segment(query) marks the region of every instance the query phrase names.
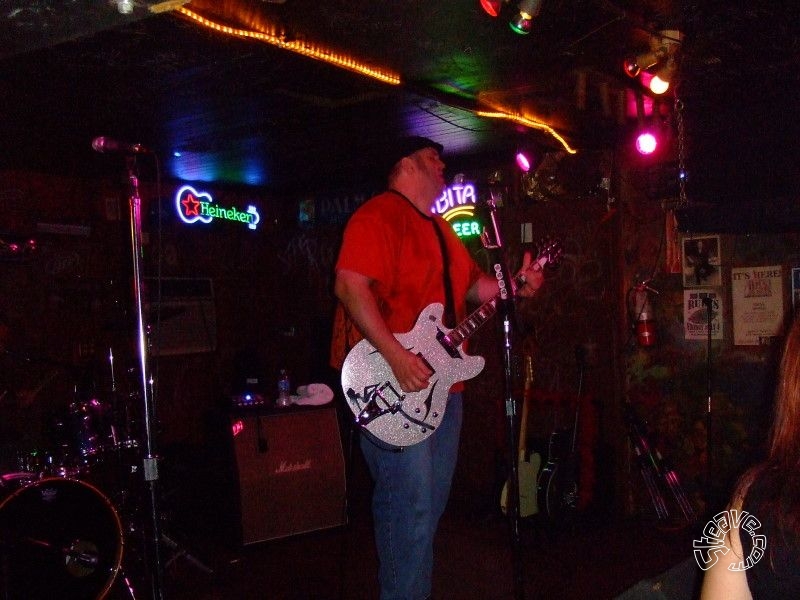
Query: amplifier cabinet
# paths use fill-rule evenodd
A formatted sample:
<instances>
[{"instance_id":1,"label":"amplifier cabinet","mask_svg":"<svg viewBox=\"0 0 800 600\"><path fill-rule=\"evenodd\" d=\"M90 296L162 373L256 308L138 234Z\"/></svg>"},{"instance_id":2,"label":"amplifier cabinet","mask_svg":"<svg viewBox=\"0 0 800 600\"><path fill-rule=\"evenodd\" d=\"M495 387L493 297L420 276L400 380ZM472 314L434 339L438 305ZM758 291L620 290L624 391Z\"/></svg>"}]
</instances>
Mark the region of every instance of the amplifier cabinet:
<instances>
[{"instance_id":1,"label":"amplifier cabinet","mask_svg":"<svg viewBox=\"0 0 800 600\"><path fill-rule=\"evenodd\" d=\"M239 504L241 520L241 538L244 545L342 525L346 523L346 487L345 464L337 413L334 406L277 409L257 412L239 411L230 415L239 491Z\"/></svg>"}]
</instances>

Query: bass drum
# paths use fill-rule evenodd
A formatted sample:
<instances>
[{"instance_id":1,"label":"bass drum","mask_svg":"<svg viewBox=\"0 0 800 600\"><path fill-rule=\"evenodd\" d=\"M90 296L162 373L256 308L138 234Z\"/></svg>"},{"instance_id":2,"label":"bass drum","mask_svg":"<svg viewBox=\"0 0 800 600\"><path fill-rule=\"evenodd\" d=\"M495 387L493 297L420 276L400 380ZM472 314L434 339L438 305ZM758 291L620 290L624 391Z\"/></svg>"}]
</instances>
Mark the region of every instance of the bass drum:
<instances>
[{"instance_id":1,"label":"bass drum","mask_svg":"<svg viewBox=\"0 0 800 600\"><path fill-rule=\"evenodd\" d=\"M119 516L107 498L94 487L84 482L61 478L45 478L20 487L0 501L0 599L33 600L45 599L78 600L101 599L107 595L120 569L123 551L123 530Z\"/></svg>"}]
</instances>

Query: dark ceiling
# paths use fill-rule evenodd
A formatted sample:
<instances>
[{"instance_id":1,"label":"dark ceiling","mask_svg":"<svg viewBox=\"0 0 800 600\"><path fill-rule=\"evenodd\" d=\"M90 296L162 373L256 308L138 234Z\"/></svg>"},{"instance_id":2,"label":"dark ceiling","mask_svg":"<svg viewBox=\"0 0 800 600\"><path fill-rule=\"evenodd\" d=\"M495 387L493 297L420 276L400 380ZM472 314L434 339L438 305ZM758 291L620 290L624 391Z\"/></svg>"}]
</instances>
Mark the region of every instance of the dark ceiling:
<instances>
[{"instance_id":1,"label":"dark ceiling","mask_svg":"<svg viewBox=\"0 0 800 600\"><path fill-rule=\"evenodd\" d=\"M798 9L794 1L752 0L744 2L657 0L544 0L532 34L519 37L507 27L508 15L491 20L474 0L419 1L319 0L200 0L166 3L138 0L131 15L120 14L116 0L78 1L11 0L5 3L0 30L0 161L5 164L87 176L117 167L117 159L92 152L91 139L101 135L153 148L167 177L253 184L281 191L351 185L366 178L387 140L402 133L423 134L441 141L451 162L495 158L525 141L547 150L564 149L551 134L504 121L476 116L475 110L504 110L536 117L553 126L576 151L612 147L637 124L625 106L637 84L621 72L623 57L646 48L654 31L678 28L685 36L679 52L679 104L686 127L686 152L697 194L724 196L755 187L752 194L784 194L797 182L797 111L800 107ZM179 12L181 6L216 22L244 30L278 33L284 41L321 46L399 75L402 85L389 85L254 39L235 38L203 27ZM662 102L664 125L676 131L675 95Z\"/></svg>"}]
</instances>

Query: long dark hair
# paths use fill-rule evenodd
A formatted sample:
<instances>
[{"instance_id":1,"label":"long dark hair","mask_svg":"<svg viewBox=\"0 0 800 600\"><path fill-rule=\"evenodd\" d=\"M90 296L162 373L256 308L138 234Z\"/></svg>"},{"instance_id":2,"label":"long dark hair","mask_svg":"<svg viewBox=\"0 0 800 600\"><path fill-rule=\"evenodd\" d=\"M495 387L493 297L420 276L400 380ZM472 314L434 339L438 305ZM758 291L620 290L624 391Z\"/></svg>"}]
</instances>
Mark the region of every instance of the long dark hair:
<instances>
[{"instance_id":1,"label":"long dark hair","mask_svg":"<svg viewBox=\"0 0 800 600\"><path fill-rule=\"evenodd\" d=\"M770 432L767 459L746 472L738 484L735 499L743 500L750 494L759 499L756 517L761 521L774 523L778 538L771 537L768 544L768 551L771 559L778 554L780 548L791 548L800 538L800 319L795 318L784 344L780 364L780 369L774 398L773 419Z\"/></svg>"}]
</instances>

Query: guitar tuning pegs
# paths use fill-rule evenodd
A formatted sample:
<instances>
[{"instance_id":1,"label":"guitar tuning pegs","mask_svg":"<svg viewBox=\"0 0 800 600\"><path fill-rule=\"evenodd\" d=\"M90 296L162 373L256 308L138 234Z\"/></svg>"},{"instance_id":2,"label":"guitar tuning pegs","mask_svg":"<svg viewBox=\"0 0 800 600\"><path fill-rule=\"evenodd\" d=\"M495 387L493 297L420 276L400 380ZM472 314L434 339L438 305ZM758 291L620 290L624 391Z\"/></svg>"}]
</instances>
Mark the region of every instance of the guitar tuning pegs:
<instances>
[{"instance_id":1,"label":"guitar tuning pegs","mask_svg":"<svg viewBox=\"0 0 800 600\"><path fill-rule=\"evenodd\" d=\"M563 252L561 244L558 240L554 240L550 238L542 238L538 245L538 255L547 257L547 261L545 267L552 269L557 267Z\"/></svg>"}]
</instances>

